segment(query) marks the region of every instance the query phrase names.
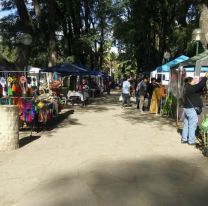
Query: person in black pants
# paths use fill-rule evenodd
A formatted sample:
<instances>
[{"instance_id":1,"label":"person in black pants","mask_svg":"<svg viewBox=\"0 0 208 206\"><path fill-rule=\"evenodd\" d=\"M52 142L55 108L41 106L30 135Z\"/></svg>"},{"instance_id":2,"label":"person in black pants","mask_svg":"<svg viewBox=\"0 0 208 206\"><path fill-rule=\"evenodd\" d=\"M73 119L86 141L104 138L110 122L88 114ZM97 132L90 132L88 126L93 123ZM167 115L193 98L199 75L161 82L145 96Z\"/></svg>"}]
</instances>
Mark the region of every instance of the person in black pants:
<instances>
[{"instance_id":1,"label":"person in black pants","mask_svg":"<svg viewBox=\"0 0 208 206\"><path fill-rule=\"evenodd\" d=\"M148 85L147 91L148 95L148 110L150 107L151 102L154 89L154 86L156 82L156 79L155 78L151 78L151 81Z\"/></svg>"}]
</instances>

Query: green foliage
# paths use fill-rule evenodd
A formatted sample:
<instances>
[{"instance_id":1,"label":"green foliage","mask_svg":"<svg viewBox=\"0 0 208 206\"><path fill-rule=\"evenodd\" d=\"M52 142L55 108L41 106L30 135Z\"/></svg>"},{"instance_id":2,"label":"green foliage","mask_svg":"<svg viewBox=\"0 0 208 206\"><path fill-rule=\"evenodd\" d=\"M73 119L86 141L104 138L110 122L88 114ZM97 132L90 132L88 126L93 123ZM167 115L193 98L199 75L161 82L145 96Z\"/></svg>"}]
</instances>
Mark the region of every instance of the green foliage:
<instances>
[{"instance_id":1,"label":"green foliage","mask_svg":"<svg viewBox=\"0 0 208 206\"><path fill-rule=\"evenodd\" d=\"M117 12L114 21L114 36L124 48L125 52L131 54L132 60L136 58L138 70L151 70L162 63L163 55L166 50L171 51L172 57L182 54L186 54L188 44L191 40L191 33L194 28L198 27L199 14L198 5L203 2L191 0L190 1L172 0L160 0L156 1L152 0L143 0L139 1L135 0L128 0L124 1L116 1Z\"/></svg>"},{"instance_id":2,"label":"green foliage","mask_svg":"<svg viewBox=\"0 0 208 206\"><path fill-rule=\"evenodd\" d=\"M207 150L208 146L208 142L207 139L208 141L207 137L208 125L208 115L206 115L202 120L202 121L199 128L200 128L200 134L201 134L204 147L204 150L206 148Z\"/></svg>"},{"instance_id":3,"label":"green foliage","mask_svg":"<svg viewBox=\"0 0 208 206\"><path fill-rule=\"evenodd\" d=\"M175 96L171 93L169 93L166 98L165 103L162 109L162 114L172 118L176 117L177 107L177 100Z\"/></svg>"},{"instance_id":4,"label":"green foliage","mask_svg":"<svg viewBox=\"0 0 208 206\"><path fill-rule=\"evenodd\" d=\"M20 0L16 1L12 0L1 0L0 4L3 10L17 9L16 13L14 12L0 20L0 32L3 41L0 46L0 51L3 57L11 62L16 63L21 59L22 52L28 58L22 59L21 64L32 64L35 66L47 66L50 61L54 64L64 62L70 62L81 63L89 67L101 69L108 71L112 64L119 76L122 73L133 73L152 70L162 62L164 51L170 50L173 57L183 53L192 56L195 50L194 45L190 44L192 30L198 26L199 18L200 13L198 7L201 3L207 3L207 1L195 0L111 0L67 0L63 1L59 0L49 1L50 0L28 1ZM21 45L17 44L18 37L23 31L31 34L33 38L33 44L25 51ZM113 45L118 46L120 50L119 55L115 58L109 58L109 48Z\"/></svg>"},{"instance_id":5,"label":"green foliage","mask_svg":"<svg viewBox=\"0 0 208 206\"><path fill-rule=\"evenodd\" d=\"M204 51L204 50L203 46L201 42L200 43L199 41L197 46L197 42L192 42L188 44L187 51L187 55L190 56L195 56L196 55L197 47L198 45L198 54L205 52Z\"/></svg>"},{"instance_id":6,"label":"green foliage","mask_svg":"<svg viewBox=\"0 0 208 206\"><path fill-rule=\"evenodd\" d=\"M47 66L48 62L55 55L54 60L58 63L65 61L71 61L88 65L91 67L103 68L103 58L107 49L105 46L111 31L110 32L111 22L111 0L104 1L100 0L75 0L63 1L59 0L49 1L26 1L22 0L18 1L8 0L3 0L0 2L2 9L7 10L17 8L17 13L12 13L11 15L0 20L0 32L3 39L3 44L1 50L6 50L9 46L12 54L21 49L21 45L16 44L16 40L20 32L27 31L33 36L33 44L30 48L30 53L28 54L27 63L34 64L37 66ZM10 61L15 61L12 55L5 54ZM68 57L72 57L74 58L69 60ZM21 53L16 55L21 56Z\"/></svg>"}]
</instances>

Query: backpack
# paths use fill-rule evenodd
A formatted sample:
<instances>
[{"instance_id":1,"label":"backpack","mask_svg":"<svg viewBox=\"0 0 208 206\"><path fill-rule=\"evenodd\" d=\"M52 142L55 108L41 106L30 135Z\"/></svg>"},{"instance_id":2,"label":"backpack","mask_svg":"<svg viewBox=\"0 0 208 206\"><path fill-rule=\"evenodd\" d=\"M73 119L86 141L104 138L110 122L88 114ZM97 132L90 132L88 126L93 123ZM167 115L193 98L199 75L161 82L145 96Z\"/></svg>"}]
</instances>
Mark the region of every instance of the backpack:
<instances>
[{"instance_id":1,"label":"backpack","mask_svg":"<svg viewBox=\"0 0 208 206\"><path fill-rule=\"evenodd\" d=\"M141 81L138 85L136 91L137 89L137 95L141 95L139 94L144 95L145 91L145 86L143 81Z\"/></svg>"}]
</instances>

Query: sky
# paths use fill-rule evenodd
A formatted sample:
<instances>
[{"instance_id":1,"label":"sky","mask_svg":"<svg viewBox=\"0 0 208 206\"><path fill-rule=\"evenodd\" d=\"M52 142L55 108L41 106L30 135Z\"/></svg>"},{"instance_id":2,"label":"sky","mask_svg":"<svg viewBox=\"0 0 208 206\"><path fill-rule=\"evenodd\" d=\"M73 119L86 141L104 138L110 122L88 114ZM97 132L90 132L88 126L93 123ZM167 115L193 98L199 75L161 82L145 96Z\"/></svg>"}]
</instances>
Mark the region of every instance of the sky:
<instances>
[{"instance_id":1,"label":"sky","mask_svg":"<svg viewBox=\"0 0 208 206\"><path fill-rule=\"evenodd\" d=\"M0 11L0 18L1 18L8 15L11 11Z\"/></svg>"},{"instance_id":2,"label":"sky","mask_svg":"<svg viewBox=\"0 0 208 206\"><path fill-rule=\"evenodd\" d=\"M15 10L15 9L3 11L2 10L1 11L2 7L0 3L0 20L3 16L4 17L14 12Z\"/></svg>"}]
</instances>

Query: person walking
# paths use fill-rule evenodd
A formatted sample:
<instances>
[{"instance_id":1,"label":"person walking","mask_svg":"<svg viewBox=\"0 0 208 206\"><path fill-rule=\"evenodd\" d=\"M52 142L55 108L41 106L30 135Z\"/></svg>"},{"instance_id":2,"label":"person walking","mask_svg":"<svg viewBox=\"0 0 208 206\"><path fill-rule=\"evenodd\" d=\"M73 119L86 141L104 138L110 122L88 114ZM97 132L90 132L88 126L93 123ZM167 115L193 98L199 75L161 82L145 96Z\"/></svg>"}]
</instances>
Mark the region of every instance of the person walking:
<instances>
[{"instance_id":1,"label":"person walking","mask_svg":"<svg viewBox=\"0 0 208 206\"><path fill-rule=\"evenodd\" d=\"M165 103L166 97L166 89L165 85L161 85L161 100L159 109L159 113L163 114L162 113L163 107Z\"/></svg>"},{"instance_id":2,"label":"person walking","mask_svg":"<svg viewBox=\"0 0 208 206\"><path fill-rule=\"evenodd\" d=\"M206 82L208 77L208 73L206 73L206 74L198 84L194 84L196 83L192 77L188 77L185 79L184 94L184 98L183 103L185 120L184 118L184 127L183 127L181 143L187 143L190 145L195 145L195 138L196 140L195 133L197 128L198 120L198 116L201 112L202 111L203 103L201 97L201 93L206 85Z\"/></svg>"},{"instance_id":3,"label":"person walking","mask_svg":"<svg viewBox=\"0 0 208 206\"><path fill-rule=\"evenodd\" d=\"M130 93L131 85L129 80L125 74L124 76L122 86L122 101L123 99L122 104L123 107L128 106L130 106Z\"/></svg>"},{"instance_id":4,"label":"person walking","mask_svg":"<svg viewBox=\"0 0 208 206\"><path fill-rule=\"evenodd\" d=\"M148 90L147 88L148 96L148 109L150 109L151 102L154 89L154 86L156 82L156 79L155 78L151 78L151 81L148 85Z\"/></svg>"},{"instance_id":5,"label":"person walking","mask_svg":"<svg viewBox=\"0 0 208 206\"><path fill-rule=\"evenodd\" d=\"M137 104L137 109L139 105L139 108L140 112L143 113L143 109L145 100L147 93L147 86L148 78L146 77L144 77L142 81L137 85L137 89L136 89L139 100Z\"/></svg>"},{"instance_id":6,"label":"person walking","mask_svg":"<svg viewBox=\"0 0 208 206\"><path fill-rule=\"evenodd\" d=\"M159 111L159 108L162 96L161 81L160 79L157 79L155 85L154 83L154 88L153 92L152 97L150 108L150 113L155 114L157 115Z\"/></svg>"},{"instance_id":7,"label":"person walking","mask_svg":"<svg viewBox=\"0 0 208 206\"><path fill-rule=\"evenodd\" d=\"M84 79L83 78L82 82L78 87L78 92L80 95L81 100L82 104L82 106L86 106L87 100L88 102L89 94L89 87L86 80Z\"/></svg>"},{"instance_id":8,"label":"person walking","mask_svg":"<svg viewBox=\"0 0 208 206\"><path fill-rule=\"evenodd\" d=\"M140 98L139 100L140 97L139 96L139 90L140 84L142 80L143 79L138 79L137 77L137 81L135 87L135 93L136 101L137 109L139 109Z\"/></svg>"}]
</instances>

